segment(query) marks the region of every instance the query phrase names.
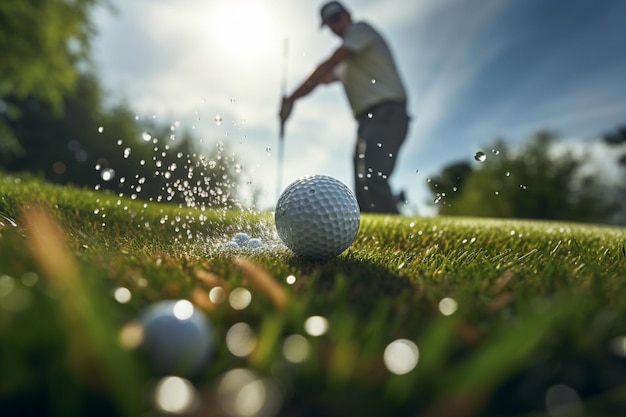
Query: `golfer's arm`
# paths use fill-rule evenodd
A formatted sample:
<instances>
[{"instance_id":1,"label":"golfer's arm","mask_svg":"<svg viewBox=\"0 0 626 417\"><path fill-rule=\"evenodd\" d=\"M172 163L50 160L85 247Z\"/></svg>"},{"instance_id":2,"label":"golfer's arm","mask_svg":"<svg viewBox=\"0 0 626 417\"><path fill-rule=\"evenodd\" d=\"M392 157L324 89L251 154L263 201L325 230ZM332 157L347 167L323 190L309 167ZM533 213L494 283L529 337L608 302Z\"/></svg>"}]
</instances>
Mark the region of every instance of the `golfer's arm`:
<instances>
[{"instance_id":1,"label":"golfer's arm","mask_svg":"<svg viewBox=\"0 0 626 417\"><path fill-rule=\"evenodd\" d=\"M288 100L292 102L302 97L307 95L315 89L320 83L327 83L332 76L332 72L336 66L351 55L351 51L340 46L326 61L322 62L304 82L288 97Z\"/></svg>"}]
</instances>

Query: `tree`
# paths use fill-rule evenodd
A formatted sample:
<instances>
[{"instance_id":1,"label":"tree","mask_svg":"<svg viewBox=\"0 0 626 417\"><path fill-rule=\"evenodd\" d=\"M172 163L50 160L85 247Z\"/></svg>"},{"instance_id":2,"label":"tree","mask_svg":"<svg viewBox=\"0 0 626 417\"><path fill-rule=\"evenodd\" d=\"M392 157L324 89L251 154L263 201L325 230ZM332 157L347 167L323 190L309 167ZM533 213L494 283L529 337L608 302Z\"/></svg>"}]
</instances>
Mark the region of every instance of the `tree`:
<instances>
[{"instance_id":1,"label":"tree","mask_svg":"<svg viewBox=\"0 0 626 417\"><path fill-rule=\"evenodd\" d=\"M7 124L9 120L14 120L20 116L19 111L7 102L8 97L23 100L30 97L47 104L58 114L63 111L63 97L74 90L78 77L78 69L81 64L88 62L90 51L90 42L95 31L90 18L92 9L99 4L108 4L107 0L22 0L0 2L0 50L3 54L0 63L0 142L4 144L0 152L18 153L20 149L19 143Z\"/></svg>"},{"instance_id":2,"label":"tree","mask_svg":"<svg viewBox=\"0 0 626 417\"><path fill-rule=\"evenodd\" d=\"M622 173L622 180L616 187L616 192L614 193L617 209L614 221L621 224L626 224L626 181L623 180L626 176L626 126L622 126L615 129L615 130L604 135L602 139L606 145L612 147L616 152L620 152L618 159Z\"/></svg>"},{"instance_id":3,"label":"tree","mask_svg":"<svg viewBox=\"0 0 626 417\"><path fill-rule=\"evenodd\" d=\"M602 180L590 175L583 175L581 171L584 161L569 151L559 154L554 153L556 135L550 132L540 132L533 137L524 148L517 151L511 149L502 141L498 141L493 147L498 153L487 157L484 162L479 162L468 172L457 192L445 195L439 210L440 214L455 215L586 221L605 221L610 213L611 207L604 197L606 188ZM444 169L444 173L462 164L456 163ZM435 193L431 185L431 192Z\"/></svg>"},{"instance_id":4,"label":"tree","mask_svg":"<svg viewBox=\"0 0 626 417\"><path fill-rule=\"evenodd\" d=\"M108 190L134 198L157 201L165 201L194 207L233 207L237 199L238 176L234 157L219 143L205 155L195 150L196 139L187 132L173 132L170 126L160 126L153 123L141 124L126 104L121 103L109 108L102 108L102 90L95 76L83 75L79 78L75 93L67 95L63 102L64 112L58 116L51 111L50 104L32 98L11 101L12 106L20 110L22 117L9 123L22 145L24 152L20 155L0 155L0 166L10 172L32 172L52 182Z\"/></svg>"}]
</instances>

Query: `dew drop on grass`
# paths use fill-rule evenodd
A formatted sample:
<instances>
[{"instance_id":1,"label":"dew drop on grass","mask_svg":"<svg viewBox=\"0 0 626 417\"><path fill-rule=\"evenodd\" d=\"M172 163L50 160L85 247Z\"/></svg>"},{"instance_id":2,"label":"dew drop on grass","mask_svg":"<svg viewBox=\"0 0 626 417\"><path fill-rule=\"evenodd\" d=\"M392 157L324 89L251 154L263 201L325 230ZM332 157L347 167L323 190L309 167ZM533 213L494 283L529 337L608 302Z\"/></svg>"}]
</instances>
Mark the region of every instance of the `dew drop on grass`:
<instances>
[{"instance_id":1,"label":"dew drop on grass","mask_svg":"<svg viewBox=\"0 0 626 417\"><path fill-rule=\"evenodd\" d=\"M484 162L486 159L486 155L484 152L480 151L479 151L475 153L474 158L476 161L480 162Z\"/></svg>"}]
</instances>

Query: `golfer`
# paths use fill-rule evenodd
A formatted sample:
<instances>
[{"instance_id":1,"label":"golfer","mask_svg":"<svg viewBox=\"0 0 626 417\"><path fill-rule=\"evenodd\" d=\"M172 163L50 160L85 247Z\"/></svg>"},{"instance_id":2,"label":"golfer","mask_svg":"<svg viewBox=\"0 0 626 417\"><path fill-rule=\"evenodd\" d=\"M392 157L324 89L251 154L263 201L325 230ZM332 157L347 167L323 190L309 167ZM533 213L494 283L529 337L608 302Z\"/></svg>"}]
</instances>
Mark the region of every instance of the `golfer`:
<instances>
[{"instance_id":1,"label":"golfer","mask_svg":"<svg viewBox=\"0 0 626 417\"><path fill-rule=\"evenodd\" d=\"M409 119L406 110L407 95L388 45L378 32L366 22L353 22L349 12L340 2L332 1L323 5L320 11L322 26L328 26L333 33L342 39L342 44L330 57L320 64L306 80L290 95L283 97L280 113L281 122L284 123L290 115L296 101L312 92L318 85L338 81L342 82L349 102L358 124L357 139L354 156L355 193L362 212L383 213L398 213L397 202L392 193L389 183L389 178L393 171L399 150L407 134Z\"/></svg>"}]
</instances>

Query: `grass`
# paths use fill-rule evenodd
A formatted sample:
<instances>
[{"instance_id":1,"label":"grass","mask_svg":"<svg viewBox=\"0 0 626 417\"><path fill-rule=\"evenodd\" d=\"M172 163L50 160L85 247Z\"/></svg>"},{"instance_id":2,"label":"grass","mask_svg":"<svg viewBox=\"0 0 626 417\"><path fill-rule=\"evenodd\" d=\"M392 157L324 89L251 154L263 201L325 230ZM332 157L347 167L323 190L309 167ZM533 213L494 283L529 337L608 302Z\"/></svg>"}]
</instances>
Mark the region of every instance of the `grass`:
<instances>
[{"instance_id":1,"label":"grass","mask_svg":"<svg viewBox=\"0 0 626 417\"><path fill-rule=\"evenodd\" d=\"M162 377L151 373L141 349L124 338L145 307L164 299L189 299L210 318L217 342L212 360L199 375L190 376L196 401L188 414L206 415L363 416L619 416L626 407L626 229L580 224L461 218L416 218L364 215L356 242L340 257L321 263L297 258L275 240L271 213L188 209L166 204L147 203L107 194L5 176L0 178L0 407L3 415L110 415L130 416L163 414L162 403L154 399ZM228 293L241 286L252 293L252 303L242 310L211 301L210 290L218 285ZM255 347L243 357L232 354L225 337L235 323L247 323L246 341ZM222 245L240 230L267 241L265 249L232 251ZM402 364L418 359L406 374L393 374L383 358L389 345L410 353ZM318 337L308 334L304 324L311 315L325 317L329 330ZM129 289L132 299L119 303L113 295L116 288Z\"/></svg>"}]
</instances>

